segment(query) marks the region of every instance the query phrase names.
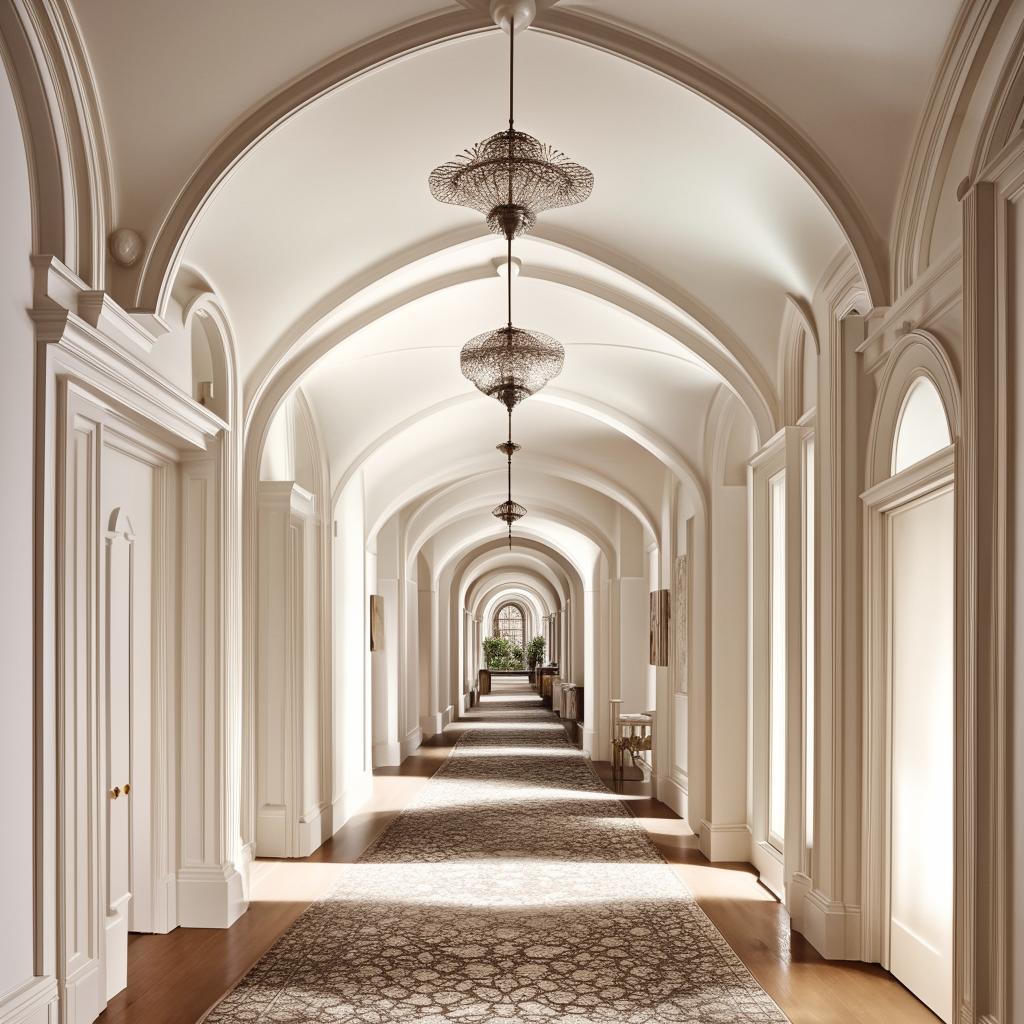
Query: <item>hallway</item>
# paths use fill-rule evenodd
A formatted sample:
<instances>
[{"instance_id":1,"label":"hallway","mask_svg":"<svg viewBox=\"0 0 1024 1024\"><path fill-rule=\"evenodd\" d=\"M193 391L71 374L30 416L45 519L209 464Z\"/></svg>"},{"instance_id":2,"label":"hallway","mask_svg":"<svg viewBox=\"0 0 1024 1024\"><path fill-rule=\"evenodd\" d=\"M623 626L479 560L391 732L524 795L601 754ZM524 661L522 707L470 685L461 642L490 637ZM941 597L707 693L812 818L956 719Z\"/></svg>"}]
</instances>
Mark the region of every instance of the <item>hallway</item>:
<instances>
[{"instance_id":1,"label":"hallway","mask_svg":"<svg viewBox=\"0 0 1024 1024\"><path fill-rule=\"evenodd\" d=\"M533 1022L567 1020L785 1020L672 874L643 830L594 774L585 758L567 743L563 728L523 683L505 679L481 704L449 760L420 796L344 877L332 895L314 905L207 1020L212 1024L251 1020L262 1012L277 1021L430 1020Z\"/></svg>"},{"instance_id":2,"label":"hallway","mask_svg":"<svg viewBox=\"0 0 1024 1024\"><path fill-rule=\"evenodd\" d=\"M565 741L563 727L525 685L525 678L494 681L492 693L448 732L456 746L428 748L393 775L383 771L370 823L354 821L307 862L260 861L254 869L254 903L235 932L189 930L134 938L128 989L110 1003L104 1023L190 1024L234 981L223 974L224 965L256 966L205 1019L210 1023L248 1021L648 1021L783 1021L787 1019L748 972L750 968L796 1022L925 1022L934 1018L882 971L865 965L827 964L785 926L780 906L744 868L706 864L684 824L665 806L642 795L646 785L628 782L621 797L608 792L587 760ZM743 958L742 963L706 916L705 909ZM299 898L320 896L300 918ZM260 958L268 938L282 937ZM405 804L395 817L387 810Z\"/></svg>"}]
</instances>

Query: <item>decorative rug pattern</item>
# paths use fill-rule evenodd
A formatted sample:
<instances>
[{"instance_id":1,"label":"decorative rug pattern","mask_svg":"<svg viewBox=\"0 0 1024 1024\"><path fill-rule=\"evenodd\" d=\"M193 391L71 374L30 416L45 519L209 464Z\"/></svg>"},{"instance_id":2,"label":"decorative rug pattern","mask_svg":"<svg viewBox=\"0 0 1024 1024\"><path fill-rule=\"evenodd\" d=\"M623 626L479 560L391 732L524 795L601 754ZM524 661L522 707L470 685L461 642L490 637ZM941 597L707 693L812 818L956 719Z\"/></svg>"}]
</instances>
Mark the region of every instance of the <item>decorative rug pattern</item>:
<instances>
[{"instance_id":1,"label":"decorative rug pattern","mask_svg":"<svg viewBox=\"0 0 1024 1024\"><path fill-rule=\"evenodd\" d=\"M786 1022L787 1018L759 986L623 805L598 779L585 757L568 743L562 726L529 695L512 693L486 698L447 762L359 861L349 867L333 892L310 907L205 1019L208 1024L363 1022L367 1024L503 1024L705 1022Z\"/></svg>"}]
</instances>

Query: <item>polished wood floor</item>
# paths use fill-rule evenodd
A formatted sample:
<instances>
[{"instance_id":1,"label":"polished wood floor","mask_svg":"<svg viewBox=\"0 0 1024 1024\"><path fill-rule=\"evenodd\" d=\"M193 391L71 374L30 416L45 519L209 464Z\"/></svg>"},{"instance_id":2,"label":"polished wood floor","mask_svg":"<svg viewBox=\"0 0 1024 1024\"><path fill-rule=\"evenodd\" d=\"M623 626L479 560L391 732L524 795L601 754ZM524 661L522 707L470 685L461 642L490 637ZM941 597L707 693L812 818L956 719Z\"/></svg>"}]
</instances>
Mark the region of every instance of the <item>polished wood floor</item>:
<instances>
[{"instance_id":1,"label":"polished wood floor","mask_svg":"<svg viewBox=\"0 0 1024 1024\"><path fill-rule=\"evenodd\" d=\"M105 1024L193 1024L244 975L305 908L331 887L344 865L355 861L443 763L460 730L458 725L431 741L397 769L378 770L370 803L316 853L304 861L259 861L254 865L251 909L229 930L179 929L167 935L137 935L130 938L128 988L112 1000L100 1020ZM751 972L795 1024L933 1024L938 1019L880 967L824 961L800 936L790 932L787 916L775 898L761 886L748 864L708 864L697 848L697 840L673 811L649 795L649 788L641 783L625 783L622 798ZM607 763L596 767L607 781L610 773Z\"/></svg>"}]
</instances>

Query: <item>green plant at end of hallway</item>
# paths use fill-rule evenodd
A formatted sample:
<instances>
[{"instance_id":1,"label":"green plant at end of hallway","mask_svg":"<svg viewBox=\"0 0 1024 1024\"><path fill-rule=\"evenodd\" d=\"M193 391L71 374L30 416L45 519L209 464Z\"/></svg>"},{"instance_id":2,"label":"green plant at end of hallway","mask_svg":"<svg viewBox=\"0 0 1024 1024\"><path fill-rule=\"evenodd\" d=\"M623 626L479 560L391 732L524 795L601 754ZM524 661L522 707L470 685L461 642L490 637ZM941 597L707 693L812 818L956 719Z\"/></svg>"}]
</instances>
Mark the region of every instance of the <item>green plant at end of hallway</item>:
<instances>
[{"instance_id":1,"label":"green plant at end of hallway","mask_svg":"<svg viewBox=\"0 0 1024 1024\"><path fill-rule=\"evenodd\" d=\"M546 645L546 641L543 636L537 635L530 640L527 646L527 659L528 667L532 670L543 664Z\"/></svg>"},{"instance_id":2,"label":"green plant at end of hallway","mask_svg":"<svg viewBox=\"0 0 1024 1024\"><path fill-rule=\"evenodd\" d=\"M524 653L522 647L513 643L504 636L494 636L483 639L483 649L486 667L490 670L499 671L513 671L522 670L524 666Z\"/></svg>"}]
</instances>

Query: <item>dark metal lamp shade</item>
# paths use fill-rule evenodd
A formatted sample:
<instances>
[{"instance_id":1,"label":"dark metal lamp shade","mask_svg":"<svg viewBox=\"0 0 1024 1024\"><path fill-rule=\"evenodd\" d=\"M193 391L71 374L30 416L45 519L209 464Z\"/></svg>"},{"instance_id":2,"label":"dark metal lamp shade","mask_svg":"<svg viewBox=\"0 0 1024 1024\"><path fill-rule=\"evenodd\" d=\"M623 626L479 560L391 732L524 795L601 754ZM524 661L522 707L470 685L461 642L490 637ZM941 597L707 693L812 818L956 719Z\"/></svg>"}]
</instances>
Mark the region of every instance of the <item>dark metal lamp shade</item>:
<instances>
[{"instance_id":1,"label":"dark metal lamp shade","mask_svg":"<svg viewBox=\"0 0 1024 1024\"><path fill-rule=\"evenodd\" d=\"M533 228L538 214L546 210L575 205L586 200L592 192L595 177L588 169L572 161L558 150L525 133L509 128L490 137L433 170L428 179L432 195L440 201L477 210L485 216L490 230L509 239L520 236Z\"/></svg>"},{"instance_id":2,"label":"dark metal lamp shade","mask_svg":"<svg viewBox=\"0 0 1024 1024\"><path fill-rule=\"evenodd\" d=\"M501 402L509 411L522 401L539 391L563 369L565 353L562 344L548 335L507 325L506 326L477 336L465 343L461 351L460 364L463 375L483 393Z\"/></svg>"},{"instance_id":3,"label":"dark metal lamp shade","mask_svg":"<svg viewBox=\"0 0 1024 1024\"><path fill-rule=\"evenodd\" d=\"M527 514L527 509L510 499L495 507L492 511L492 515L501 520L507 523L509 527Z\"/></svg>"}]
</instances>

